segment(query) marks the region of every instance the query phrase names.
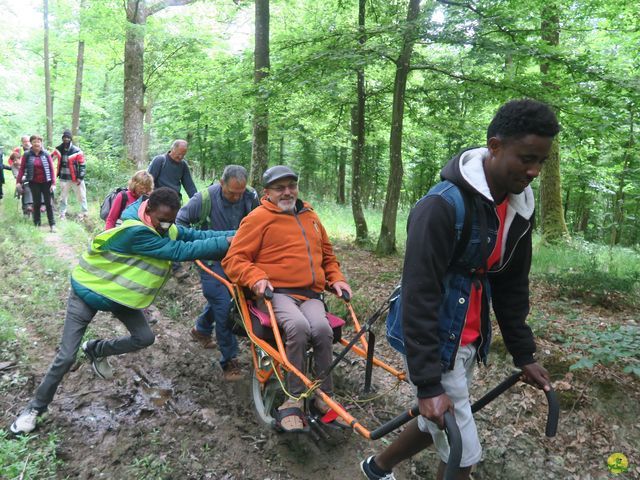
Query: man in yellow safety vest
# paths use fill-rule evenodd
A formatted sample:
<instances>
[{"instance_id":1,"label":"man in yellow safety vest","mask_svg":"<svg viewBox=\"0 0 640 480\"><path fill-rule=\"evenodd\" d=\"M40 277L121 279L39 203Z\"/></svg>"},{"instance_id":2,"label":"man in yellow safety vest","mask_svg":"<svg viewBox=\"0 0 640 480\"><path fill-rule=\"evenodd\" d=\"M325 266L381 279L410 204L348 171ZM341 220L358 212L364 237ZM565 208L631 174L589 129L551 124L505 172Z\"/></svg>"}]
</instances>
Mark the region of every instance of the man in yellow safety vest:
<instances>
[{"instance_id":1,"label":"man in yellow safety vest","mask_svg":"<svg viewBox=\"0 0 640 480\"><path fill-rule=\"evenodd\" d=\"M186 261L198 259L220 260L224 256L235 231L200 231L173 224L181 204L177 193L169 188L160 188L152 192L148 200L138 199L123 212L121 226L102 232L93 240L88 251L84 253L71 275L71 286L62 336L57 355L28 405L9 428L15 434L25 434L35 430L37 417L46 411L61 381L74 362L77 351L80 347L92 364L93 370L100 378L109 379L114 375L107 357L135 351L153 344L155 337L142 311L151 304L171 274L171 261ZM81 345L84 332L98 311L108 311L121 321L130 332L130 336L106 340L99 339L86 341Z\"/></svg>"}]
</instances>

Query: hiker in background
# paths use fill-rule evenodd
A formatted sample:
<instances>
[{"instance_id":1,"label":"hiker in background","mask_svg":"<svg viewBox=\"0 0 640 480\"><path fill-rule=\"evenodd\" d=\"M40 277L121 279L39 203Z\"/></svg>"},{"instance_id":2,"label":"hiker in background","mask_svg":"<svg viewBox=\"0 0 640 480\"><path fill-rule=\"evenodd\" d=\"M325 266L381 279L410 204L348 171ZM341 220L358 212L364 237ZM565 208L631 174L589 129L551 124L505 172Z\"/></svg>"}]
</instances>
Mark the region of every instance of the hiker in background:
<instances>
[{"instance_id":1,"label":"hiker in background","mask_svg":"<svg viewBox=\"0 0 640 480\"><path fill-rule=\"evenodd\" d=\"M35 226L40 226L41 214L40 206L43 198L51 233L55 231L55 222L51 195L55 188L55 173L51 156L47 151L42 149L42 137L38 135L32 135L29 139L31 144L31 148L25 152L22 158L17 180L19 188L22 192L24 183L28 183L33 199L33 221Z\"/></svg>"},{"instance_id":2,"label":"hiker in background","mask_svg":"<svg viewBox=\"0 0 640 480\"><path fill-rule=\"evenodd\" d=\"M516 366L522 369L524 381L547 391L551 388L549 374L534 358L536 347L532 332L526 321L529 310L529 274L532 252L531 234L535 202L530 184L539 174L560 127L554 113L547 105L531 100L510 101L500 107L487 129L487 147L466 149L449 161L441 171L442 181L415 205L409 216L401 295L403 336L410 379L415 386L420 413L385 450L360 462L362 471L369 480L393 480L392 468L434 443L440 458L437 479L443 479L450 448L443 430L445 411L453 412L462 438L462 456L457 480L469 479L472 466L480 462L482 450L471 408L469 390L476 361L486 363L491 336L490 305L493 309L506 346ZM469 228L456 227L461 208ZM458 250L457 240L464 242Z\"/></svg>"},{"instance_id":3,"label":"hiker in background","mask_svg":"<svg viewBox=\"0 0 640 480\"><path fill-rule=\"evenodd\" d=\"M190 199L198 192L192 178L188 163L184 158L188 150L188 143L184 140L177 139L172 144L170 151L164 154L155 156L149 165L148 170L154 178L154 184L156 188L163 187L167 187L177 192L181 199L181 187L184 187ZM175 278L180 281L186 279L189 274L188 269L180 265L180 263L174 263L172 266L172 271Z\"/></svg>"},{"instance_id":4,"label":"hiker in background","mask_svg":"<svg viewBox=\"0 0 640 480\"><path fill-rule=\"evenodd\" d=\"M127 206L135 202L141 197L150 195L154 187L154 180L150 173L145 170L139 170L132 176L127 185L127 189L120 192L113 201L106 220L105 229L115 228L119 222L121 216Z\"/></svg>"},{"instance_id":5,"label":"hiker in background","mask_svg":"<svg viewBox=\"0 0 640 480\"><path fill-rule=\"evenodd\" d=\"M11 170L11 166L9 165L5 165L4 163L2 150L0 148L0 199L4 198L3 197L3 186L5 182L4 174L4 170Z\"/></svg>"},{"instance_id":6,"label":"hiker in background","mask_svg":"<svg viewBox=\"0 0 640 480\"><path fill-rule=\"evenodd\" d=\"M224 170L220 181L193 196L185 206L181 208L177 216L176 224L186 226L197 226L204 230L237 230L242 219L259 204L256 192L252 189L247 188L248 173L244 167L236 165L227 165ZM242 374L237 360L238 350L237 340L232 331L229 315L231 304L231 297L226 287L206 272L201 271L200 276L203 294L208 303L190 331L190 337L204 348L215 348L216 344L212 338L214 327L218 347L221 353L220 363L223 373L223 378L228 381L240 380ZM219 261L208 262L208 267L222 277L226 278Z\"/></svg>"},{"instance_id":7,"label":"hiker in background","mask_svg":"<svg viewBox=\"0 0 640 480\"><path fill-rule=\"evenodd\" d=\"M14 148L12 155L17 155L18 159L13 162L12 167L14 171L14 177L16 180L16 196L21 199L22 210L24 218L26 219L31 216L33 209L33 197L28 183L23 183L21 188L17 185L21 182L17 179L21 164L21 160L25 152L28 152L31 147L31 144L29 140L29 136L25 135L21 137L21 145Z\"/></svg>"},{"instance_id":8,"label":"hiker in background","mask_svg":"<svg viewBox=\"0 0 640 480\"><path fill-rule=\"evenodd\" d=\"M60 180L59 184L60 188L60 218L64 219L66 215L67 201L69 193L69 189L73 189L80 204L81 208L80 218L84 218L88 212L86 189L84 180L86 169L86 164L84 155L81 149L72 143L72 136L70 130L65 130L62 135L62 143L53 150L52 157L57 159L57 176Z\"/></svg>"},{"instance_id":9,"label":"hiker in background","mask_svg":"<svg viewBox=\"0 0 640 480\"><path fill-rule=\"evenodd\" d=\"M63 377L75 362L77 351L81 348L89 360L96 375L103 379L113 378L113 371L107 357L136 351L152 345L156 339L141 310L151 304L168 278L171 260L184 261L199 259L220 259L226 252L234 231L201 231L177 226L173 223L180 207L179 196L169 188L160 188L153 191L148 200L139 199L128 207L123 214L123 224L119 227L105 231L96 236L88 251L84 253L71 275L71 285L61 340L56 356L31 400L9 428L15 434L27 434L35 429L38 416L47 410ZM109 311L124 324L131 335L107 340L97 339L81 342L85 332L98 311Z\"/></svg>"}]
</instances>

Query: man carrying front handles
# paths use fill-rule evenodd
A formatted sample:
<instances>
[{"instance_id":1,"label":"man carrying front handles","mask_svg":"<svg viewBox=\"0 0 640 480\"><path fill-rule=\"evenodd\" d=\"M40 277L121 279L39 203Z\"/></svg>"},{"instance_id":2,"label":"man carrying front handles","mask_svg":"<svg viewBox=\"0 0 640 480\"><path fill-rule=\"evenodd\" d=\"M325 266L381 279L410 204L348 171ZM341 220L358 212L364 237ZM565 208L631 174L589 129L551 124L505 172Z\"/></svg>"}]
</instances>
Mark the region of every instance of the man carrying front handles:
<instances>
[{"instance_id":1,"label":"man carrying front handles","mask_svg":"<svg viewBox=\"0 0 640 480\"><path fill-rule=\"evenodd\" d=\"M441 171L442 181L418 202L410 214L402 283L402 322L407 362L411 380L416 386L420 416L411 422L395 441L382 452L363 461L360 466L366 478L374 480L394 480L392 469L400 462L423 450L434 442L441 459L437 475L438 480L443 478L450 449L443 428L445 411L453 412L462 437L462 457L457 480L468 479L473 465L480 461L482 452L470 405L468 388L476 361L486 362L491 336L489 309L491 302L506 345L525 381L546 391L551 388L548 372L534 360L535 345L532 333L525 321L529 311L528 278L531 260L531 233L535 199L530 184L539 174L559 127L555 114L547 105L531 100L509 101L499 109L488 128L486 148L468 149L453 158ZM460 210L469 216L470 228L465 228L460 220Z\"/></svg>"}]
</instances>

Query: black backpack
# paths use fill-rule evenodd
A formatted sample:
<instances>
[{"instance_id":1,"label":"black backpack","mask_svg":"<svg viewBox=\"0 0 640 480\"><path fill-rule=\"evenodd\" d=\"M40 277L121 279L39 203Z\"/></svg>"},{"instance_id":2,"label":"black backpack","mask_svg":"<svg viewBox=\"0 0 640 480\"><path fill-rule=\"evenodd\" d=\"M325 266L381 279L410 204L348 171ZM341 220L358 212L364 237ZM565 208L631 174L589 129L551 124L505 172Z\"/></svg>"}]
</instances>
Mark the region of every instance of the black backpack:
<instances>
[{"instance_id":1,"label":"black backpack","mask_svg":"<svg viewBox=\"0 0 640 480\"><path fill-rule=\"evenodd\" d=\"M118 217L122 216L122 213L126 207L127 199L127 195L128 189L125 187L118 187L113 190L107 194L101 205L100 210L100 217L102 220L106 220L108 216L114 201L118 195L122 195L121 202L121 208L120 213Z\"/></svg>"}]
</instances>

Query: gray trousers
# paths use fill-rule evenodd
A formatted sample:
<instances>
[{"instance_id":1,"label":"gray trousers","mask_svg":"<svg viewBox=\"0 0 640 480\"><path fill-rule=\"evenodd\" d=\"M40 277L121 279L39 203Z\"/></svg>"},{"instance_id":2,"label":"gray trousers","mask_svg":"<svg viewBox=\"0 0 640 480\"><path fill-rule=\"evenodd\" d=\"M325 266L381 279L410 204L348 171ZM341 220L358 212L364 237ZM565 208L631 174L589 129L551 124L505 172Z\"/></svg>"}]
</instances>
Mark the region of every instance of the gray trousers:
<instances>
[{"instance_id":1,"label":"gray trousers","mask_svg":"<svg viewBox=\"0 0 640 480\"><path fill-rule=\"evenodd\" d=\"M33 398L29 403L28 408L35 409L41 413L47 410L48 405L52 401L57 389L63 378L75 362L75 358L85 332L97 311L88 305L71 288L68 301L62 336L56 356L35 393ZM103 357L122 354L139 350L154 343L155 335L149 326L142 311L124 307L113 313L125 326L129 331L131 336L99 341L94 345L94 352L97 357Z\"/></svg>"},{"instance_id":2,"label":"gray trousers","mask_svg":"<svg viewBox=\"0 0 640 480\"><path fill-rule=\"evenodd\" d=\"M322 375L328 368L332 362L333 346L333 331L327 319L324 305L322 301L314 299L302 301L284 294L275 293L272 302L273 307L277 322L285 332L286 341L285 348L288 359L296 368L305 373L304 358L309 342L313 348L313 357L316 377ZM295 375L289 374L287 380L289 393L298 396L306 390L304 383ZM333 386L331 375L321 383L322 390L332 394ZM258 306L266 312L265 304L261 300Z\"/></svg>"}]
</instances>

